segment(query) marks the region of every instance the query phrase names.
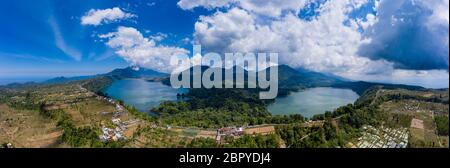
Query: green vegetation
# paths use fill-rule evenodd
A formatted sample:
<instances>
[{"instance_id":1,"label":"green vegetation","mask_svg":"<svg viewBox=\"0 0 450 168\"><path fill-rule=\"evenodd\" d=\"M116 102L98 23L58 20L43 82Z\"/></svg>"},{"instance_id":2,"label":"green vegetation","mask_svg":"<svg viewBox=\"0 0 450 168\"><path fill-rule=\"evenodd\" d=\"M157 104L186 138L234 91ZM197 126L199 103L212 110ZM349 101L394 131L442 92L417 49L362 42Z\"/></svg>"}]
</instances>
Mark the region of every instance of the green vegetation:
<instances>
[{"instance_id":1,"label":"green vegetation","mask_svg":"<svg viewBox=\"0 0 450 168\"><path fill-rule=\"evenodd\" d=\"M99 123L94 123L101 120L102 116L96 115L97 110L101 110L114 109L114 106L109 105L95 99L95 95L88 90L95 91L107 86L111 78L95 78L79 81L72 81L62 84L46 84L12 88L2 90L1 102L7 103L7 106L16 110L35 112L41 118L45 119L49 124L54 123L53 127L45 125L45 129L54 128L38 136L45 138L57 138L60 140L50 145L61 146L69 145L73 147L122 147L127 143L126 141L102 142L99 139L100 132ZM37 129L38 134L42 132ZM8 118L9 121L15 121ZM97 109L94 111L91 109ZM85 89L84 87L90 88Z\"/></svg>"},{"instance_id":2,"label":"green vegetation","mask_svg":"<svg viewBox=\"0 0 450 168\"><path fill-rule=\"evenodd\" d=\"M66 143L74 147L80 147L93 146L93 145L98 138L99 134L89 127L83 128L76 128L74 124L73 124L69 115L62 110L46 110L45 108L45 104L42 103L39 109L39 113L43 116L51 119L57 121L57 126L58 126L63 129L63 135L61 136L61 140Z\"/></svg>"},{"instance_id":3,"label":"green vegetation","mask_svg":"<svg viewBox=\"0 0 450 168\"><path fill-rule=\"evenodd\" d=\"M119 79L130 78L156 78L168 76L170 74L167 74L159 72L153 70L140 67L137 69L136 69L132 67L125 67L127 68L120 69L116 69L110 72L103 75L101 76L103 76L111 77Z\"/></svg>"},{"instance_id":4,"label":"green vegetation","mask_svg":"<svg viewBox=\"0 0 450 168\"><path fill-rule=\"evenodd\" d=\"M229 144L225 144L224 147L233 148L277 148L280 146L279 141L280 143L279 137L275 134L271 134L269 135L259 135L253 136L249 135L245 135L237 139L232 140Z\"/></svg>"},{"instance_id":5,"label":"green vegetation","mask_svg":"<svg viewBox=\"0 0 450 168\"><path fill-rule=\"evenodd\" d=\"M447 116L435 116L435 120L437 128L438 134L444 136L448 136L449 134L449 117Z\"/></svg>"},{"instance_id":6,"label":"green vegetation","mask_svg":"<svg viewBox=\"0 0 450 168\"><path fill-rule=\"evenodd\" d=\"M86 88L86 89L95 93L100 93L102 89L106 88L108 86L112 83L114 79L111 77L106 76L104 77L99 77L91 79L86 79L88 80L81 81L83 89L84 88Z\"/></svg>"},{"instance_id":7,"label":"green vegetation","mask_svg":"<svg viewBox=\"0 0 450 168\"><path fill-rule=\"evenodd\" d=\"M373 108L356 109L352 104L338 108L333 113L329 112L323 114L314 116L313 119L319 121L323 121L323 126L308 128L310 127L292 126L281 126L277 128L278 133L286 143L288 146L296 148L326 148L345 147L348 141L360 135L361 127L365 125L380 125L383 120L383 113Z\"/></svg>"},{"instance_id":8,"label":"green vegetation","mask_svg":"<svg viewBox=\"0 0 450 168\"><path fill-rule=\"evenodd\" d=\"M266 109L267 105L274 100L260 100L254 90L234 89L192 89L187 95L187 100L175 102L171 101L160 104L160 106L151 110L153 112L159 113L161 118L166 124L182 126L192 126L204 128L216 128L228 126L245 125L250 124L248 125L270 124L270 123L277 124L300 123L304 122L304 118L300 115L284 116L272 116Z\"/></svg>"},{"instance_id":9,"label":"green vegetation","mask_svg":"<svg viewBox=\"0 0 450 168\"><path fill-rule=\"evenodd\" d=\"M392 128L399 127L407 128L410 127L413 116L409 115L393 113L391 115L390 113L385 122L384 122L387 126Z\"/></svg>"},{"instance_id":10,"label":"green vegetation","mask_svg":"<svg viewBox=\"0 0 450 168\"><path fill-rule=\"evenodd\" d=\"M186 145L186 147L191 148L214 148L218 147L218 146L215 140L211 138L196 138L191 141L191 142Z\"/></svg>"},{"instance_id":11,"label":"green vegetation","mask_svg":"<svg viewBox=\"0 0 450 168\"><path fill-rule=\"evenodd\" d=\"M57 121L57 126L63 129L63 133L61 137L61 140L66 143L73 147L102 147L115 148L124 146L125 142L114 141L108 142L101 142L98 137L100 136L99 128L87 127L83 127L77 128L73 123L70 116L62 110L46 110L44 104L41 104L39 110L40 114L45 117L47 117L53 120Z\"/></svg>"},{"instance_id":12,"label":"green vegetation","mask_svg":"<svg viewBox=\"0 0 450 168\"><path fill-rule=\"evenodd\" d=\"M0 118L5 125L16 127L24 121L30 122L37 126L45 128L34 132L27 132L27 140L31 135L40 134L50 135L41 139L58 138L59 147L190 147L213 148L217 147L264 148L290 147L295 148L311 148L324 147L328 148L347 147L362 135L364 126L399 128L410 130L409 147L440 147L448 145L448 90L430 90L420 89L408 90L403 87L398 88L385 86L364 85L357 89L365 93L353 104L349 104L332 111L312 117L313 122L308 122L302 115L278 116L272 116L267 110L267 106L274 100L260 100L258 97L259 89L192 89L185 95L178 95L179 101L164 102L158 107L150 110L160 115L153 116L140 112L135 108L118 101L128 113L126 120L130 119L136 119L135 130L128 132L129 140L103 142L99 140L100 131L100 125L112 126L111 119L116 107L97 95L101 95L100 91L116 79L113 75L86 79L79 81L72 81L62 84L40 85L26 85L4 87L0 88L0 112L7 111ZM234 127L264 124L276 124L275 134L261 135L223 136L220 144L215 143L214 134L214 129L229 126ZM293 70L281 78L283 78L285 88L280 88L281 95L288 95L290 91L317 85L313 83L302 85L296 85L301 79L291 80L291 76L298 77ZM412 118L422 121L424 128L410 128ZM15 133L14 129L10 129L13 133L9 135L0 135L0 137L9 140L23 132ZM323 81L327 78L310 76L331 85L336 81ZM22 131L27 130L27 126L21 126L18 130ZM48 142L34 146L49 146ZM295 86L293 89L288 86Z\"/></svg>"},{"instance_id":13,"label":"green vegetation","mask_svg":"<svg viewBox=\"0 0 450 168\"><path fill-rule=\"evenodd\" d=\"M271 135L259 135L253 136L249 135L245 135L241 137L235 139L232 137L225 137L225 140L226 139L224 144L218 145L214 139L210 138L196 138L187 144L186 143L186 147L191 148L214 148L218 147L235 148L276 148L280 147L280 139L278 135L274 134L269 134Z\"/></svg>"},{"instance_id":14,"label":"green vegetation","mask_svg":"<svg viewBox=\"0 0 450 168\"><path fill-rule=\"evenodd\" d=\"M277 132L289 147L305 147L309 148L314 147L345 147L347 143L360 136L363 126L370 125L376 127L383 126L393 128L409 128L411 124L411 120L415 116L420 118L422 114L428 117L429 113L417 113L415 109L416 105L412 106L405 102L399 100L413 100L419 102L435 103L436 102L446 102L441 93L439 97L431 94L425 94L423 92L400 90L391 90L380 87L376 87L366 91L366 92L354 105L350 104L339 108L332 112L326 112L325 114L315 115L311 120L323 122L323 126L311 128L307 127L288 125L290 126L277 126ZM448 135L448 116L436 116L435 121L440 135ZM397 112L400 110L386 111L383 106L387 102L396 102L402 104L401 108L411 109L412 114ZM414 140L414 146L424 147L427 146L437 146L436 140L418 141ZM439 105L429 106L425 104L420 107L433 109L435 113L445 113L442 108L434 108ZM422 130L421 137L427 139L434 136L428 127L427 130ZM434 125L425 120L425 126ZM423 96L427 95L428 98Z\"/></svg>"},{"instance_id":15,"label":"green vegetation","mask_svg":"<svg viewBox=\"0 0 450 168\"><path fill-rule=\"evenodd\" d=\"M192 141L188 138L180 136L177 132L175 132L170 130L159 128L153 128L149 126L141 128L139 128L133 135L132 140L133 138L132 144L127 145L127 146L134 147L140 147L140 148L144 147L159 148L168 147L172 148L181 147L187 147L187 145ZM196 146L191 146L194 147Z\"/></svg>"}]
</instances>

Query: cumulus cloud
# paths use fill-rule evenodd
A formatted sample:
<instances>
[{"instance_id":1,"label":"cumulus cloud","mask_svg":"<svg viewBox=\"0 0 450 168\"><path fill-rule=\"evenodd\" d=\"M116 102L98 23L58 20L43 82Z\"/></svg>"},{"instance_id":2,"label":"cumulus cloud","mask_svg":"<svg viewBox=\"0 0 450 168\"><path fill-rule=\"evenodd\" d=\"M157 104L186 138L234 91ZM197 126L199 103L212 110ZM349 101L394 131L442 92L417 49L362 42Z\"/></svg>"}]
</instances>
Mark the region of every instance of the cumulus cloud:
<instances>
[{"instance_id":1,"label":"cumulus cloud","mask_svg":"<svg viewBox=\"0 0 450 168\"><path fill-rule=\"evenodd\" d=\"M214 1L209 0L180 0L177 5L184 9L192 9L198 7L204 7L208 9L220 8L227 7L238 6L251 12L255 14L268 16L273 17L277 17L281 15L286 11L292 11L298 14L299 10L310 0L284 0L282 1L264 0L212 0Z\"/></svg>"},{"instance_id":2,"label":"cumulus cloud","mask_svg":"<svg viewBox=\"0 0 450 168\"><path fill-rule=\"evenodd\" d=\"M204 7L208 9L212 9L220 7L229 7L230 5L231 4L236 2L238 0L180 0L177 4L179 7L185 10L188 10L193 9L197 7Z\"/></svg>"},{"instance_id":3,"label":"cumulus cloud","mask_svg":"<svg viewBox=\"0 0 450 168\"><path fill-rule=\"evenodd\" d=\"M424 0L420 1L406 0L389 1L385 0L379 3L377 21L373 25L368 27L364 37L370 39L370 43L361 46L358 54L375 60L380 59L384 59L395 63L395 67L403 69L423 70L438 69L448 69L449 65L449 0Z\"/></svg>"},{"instance_id":4,"label":"cumulus cloud","mask_svg":"<svg viewBox=\"0 0 450 168\"><path fill-rule=\"evenodd\" d=\"M157 44L157 41L153 38L147 38L143 36L141 32L131 27L119 27L116 32L113 32L98 36L101 38L108 39L106 45L116 50L116 54L124 59L131 64L143 67L149 68L163 72L169 72L175 68L170 66L170 58L177 55L182 54L190 54L187 50L182 48L165 46Z\"/></svg>"},{"instance_id":5,"label":"cumulus cloud","mask_svg":"<svg viewBox=\"0 0 450 168\"><path fill-rule=\"evenodd\" d=\"M123 19L128 19L134 17L136 17L136 15L122 11L120 8L116 7L108 9L92 9L87 12L86 15L81 18L81 24L84 25L91 25L96 26L100 25L104 23L109 23L117 21Z\"/></svg>"},{"instance_id":6,"label":"cumulus cloud","mask_svg":"<svg viewBox=\"0 0 450 168\"><path fill-rule=\"evenodd\" d=\"M201 44L204 51L224 53L229 52L279 52L279 63L289 65L295 68L304 68L316 71L330 73L357 80L380 81L395 83L419 84L423 86L433 87L448 86L448 82L442 82L448 80L448 0L398 0L394 1L382 0L335 0L331 1L301 0L285 0L281 2L274 0L179 0L178 5L181 9L190 10L201 7L211 10L220 9L207 16L200 16L194 26L195 30L192 40L194 44ZM141 32L131 27L120 27L114 32L98 36L107 40L106 44L111 48L115 49L115 53L134 65L146 67L165 72L169 72L175 68L170 66L170 56L190 53L186 49L161 45L157 45L168 36L164 34L154 34L148 37L144 37ZM91 10L82 19L82 24L98 25L132 17L135 15L126 13L117 8L101 10ZM312 11L313 17L301 18L302 11L306 8ZM372 5L375 12L367 12L364 8L368 5Z\"/></svg>"},{"instance_id":7,"label":"cumulus cloud","mask_svg":"<svg viewBox=\"0 0 450 168\"><path fill-rule=\"evenodd\" d=\"M196 1L182 0L177 4L184 9L191 9L197 7L204 7L208 9L219 8L226 8L226 10L219 10L209 16L201 16L195 25L194 43L201 44L206 51L223 52L278 52L280 56L279 60L281 64L285 64L295 67L301 67L316 71L332 73L352 79L361 80L368 80L389 81L387 77L400 82L411 82L415 78L422 78L425 74L438 79L446 78L442 74L448 75L448 71L421 71L408 69L421 69L420 65L414 65L419 61L409 63L405 60L418 57L420 61L446 63L438 66L428 67L428 69L435 69L441 67L448 68L448 14L444 14L448 9L448 0L441 0L433 4L428 1L419 2L411 0L388 1L350 0L321 1L319 7L312 9L316 15L310 19L301 19L298 12L316 2L311 0L305 1L295 1L304 3L285 6L277 1L265 1L261 4L251 4L258 1L244 0L239 2L231 1L223 1L212 4L207 1ZM394 44L406 36L397 36L398 32L412 36L422 33L422 36L433 36L437 41L425 43L416 41L420 46L405 46L397 45L391 49L402 48L392 55L385 55L367 56L360 52L369 46L373 46L371 50L375 51L378 49L375 44ZM421 3L422 11L418 11L413 8L404 9L404 15L415 19L414 11L428 17L414 20L411 25L423 25L425 31L419 33L404 29L400 23L406 20L397 16L399 8L404 8L403 3ZM366 12L365 16L361 18L351 16L353 11L365 11L361 8L371 2L375 13ZM444 27L442 32L436 31L436 26ZM370 35L374 32L378 32L382 35ZM420 54L414 53L423 49ZM392 22L396 18L398 23ZM403 54L406 50L413 50ZM431 56L437 52L442 53ZM406 54L413 55L408 58ZM286 1L287 5L292 1ZM389 23L385 19L389 17Z\"/></svg>"},{"instance_id":8,"label":"cumulus cloud","mask_svg":"<svg viewBox=\"0 0 450 168\"><path fill-rule=\"evenodd\" d=\"M157 34L149 36L151 37L149 38L157 42L161 41L167 38L169 36L166 34L158 32Z\"/></svg>"},{"instance_id":9,"label":"cumulus cloud","mask_svg":"<svg viewBox=\"0 0 450 168\"><path fill-rule=\"evenodd\" d=\"M297 14L299 13L300 9L302 9L305 5L307 1L308 0L289 0L279 1L257 0L243 0L245 1L240 1L240 5L242 8L254 13L261 15L265 15L275 17L281 16L285 11L291 11Z\"/></svg>"},{"instance_id":10,"label":"cumulus cloud","mask_svg":"<svg viewBox=\"0 0 450 168\"><path fill-rule=\"evenodd\" d=\"M355 3L352 1L333 1L324 4L321 8L321 15L310 21L302 20L294 13L290 13L285 16L267 23L258 23L258 18L252 15L251 12L240 8L233 8L225 12L217 12L211 16L201 17L195 26L195 32L194 36L198 43L203 45L205 50L227 52L278 52L280 55L280 63L289 65L295 67L303 67L314 70L327 72L352 71L359 73L376 73L380 67L391 65L385 61L372 61L367 58L357 56L356 53L359 45L364 42L357 26L348 26L343 24L348 18L347 13L353 8L360 6L360 3Z\"/></svg>"}]
</instances>

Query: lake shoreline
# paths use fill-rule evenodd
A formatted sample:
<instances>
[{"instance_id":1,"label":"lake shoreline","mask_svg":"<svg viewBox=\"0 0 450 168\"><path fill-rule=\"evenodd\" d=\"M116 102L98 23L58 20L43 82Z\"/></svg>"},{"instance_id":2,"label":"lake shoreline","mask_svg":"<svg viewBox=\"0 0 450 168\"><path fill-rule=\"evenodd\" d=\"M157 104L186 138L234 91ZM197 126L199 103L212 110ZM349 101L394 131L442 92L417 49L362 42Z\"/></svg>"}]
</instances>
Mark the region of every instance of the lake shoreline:
<instances>
[{"instance_id":1,"label":"lake shoreline","mask_svg":"<svg viewBox=\"0 0 450 168\"><path fill-rule=\"evenodd\" d=\"M329 87L317 87L313 88L303 89L296 92L292 92L288 95L283 97L277 98L274 103L270 104L267 108L269 112L273 115L285 115L300 114L305 117L311 118L313 116L317 114L322 114L328 111L332 111L337 108L341 106L354 103L359 97L357 93L349 89L345 89Z\"/></svg>"},{"instance_id":2,"label":"lake shoreline","mask_svg":"<svg viewBox=\"0 0 450 168\"><path fill-rule=\"evenodd\" d=\"M132 78L128 79L123 79L115 81L109 86L103 89L102 92L107 94L110 97L117 100L122 100L125 104L133 106L137 108L140 112L150 113L150 109L158 106L164 101L173 101L177 100L177 93L185 93L185 90L181 89L175 89L165 85L159 82L152 82L142 79L135 79Z\"/></svg>"},{"instance_id":3,"label":"lake shoreline","mask_svg":"<svg viewBox=\"0 0 450 168\"><path fill-rule=\"evenodd\" d=\"M332 111L337 108L355 102L359 97L359 95L350 89L346 89L329 87L317 87L298 90L282 97L277 97L274 102L267 106L267 110L273 115L284 115L301 114L302 116L310 118L317 114L322 114L328 111ZM175 89L163 84L160 82L155 82L142 79L122 79L113 82L111 85L102 90L102 92L115 99L124 101L128 105L136 107L139 111L153 115L150 110L155 107L158 107L163 101L177 101L177 93L187 93L187 89Z\"/></svg>"}]
</instances>

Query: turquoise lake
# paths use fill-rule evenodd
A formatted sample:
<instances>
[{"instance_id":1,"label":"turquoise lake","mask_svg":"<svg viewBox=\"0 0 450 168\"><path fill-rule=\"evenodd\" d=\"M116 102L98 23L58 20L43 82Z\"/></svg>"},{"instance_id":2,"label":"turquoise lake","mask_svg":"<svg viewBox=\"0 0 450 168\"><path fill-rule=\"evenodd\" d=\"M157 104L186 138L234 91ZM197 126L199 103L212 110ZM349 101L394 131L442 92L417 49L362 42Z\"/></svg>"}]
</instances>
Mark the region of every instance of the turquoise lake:
<instances>
[{"instance_id":1,"label":"turquoise lake","mask_svg":"<svg viewBox=\"0 0 450 168\"><path fill-rule=\"evenodd\" d=\"M159 82L149 82L145 80L139 79L125 79L116 81L110 86L103 90L109 96L115 99L123 100L125 104L131 105L135 107L139 110L143 112L149 112L150 109L158 106L161 102L171 100L177 100L177 93L185 93L188 91L185 89L175 89L171 87L164 85Z\"/></svg>"},{"instance_id":2,"label":"turquoise lake","mask_svg":"<svg viewBox=\"0 0 450 168\"><path fill-rule=\"evenodd\" d=\"M355 102L359 97L359 95L353 91L349 89L343 89L323 87L313 88L302 91L297 92L293 92L289 95L287 97L277 98L274 104L269 105L268 110L274 115L279 115L300 114L305 117L311 117L317 114L322 114L328 111L332 111L337 108L344 105Z\"/></svg>"},{"instance_id":3,"label":"turquoise lake","mask_svg":"<svg viewBox=\"0 0 450 168\"><path fill-rule=\"evenodd\" d=\"M279 115L300 114L306 117L311 117L316 114L321 114L326 112L324 111L331 111L339 107L356 101L359 97L356 93L349 89L344 89L321 87L319 88L313 88L297 92L293 92L289 95L281 98L277 98L273 104L269 105L268 110L270 112L274 115ZM187 93L187 89L175 89L158 82L150 82L140 79L125 79L116 81L110 86L102 91L106 93L112 98L122 100L127 104L135 107L142 112L149 112L150 108L157 107L161 102L170 100L172 101L177 100L176 93Z\"/></svg>"}]
</instances>

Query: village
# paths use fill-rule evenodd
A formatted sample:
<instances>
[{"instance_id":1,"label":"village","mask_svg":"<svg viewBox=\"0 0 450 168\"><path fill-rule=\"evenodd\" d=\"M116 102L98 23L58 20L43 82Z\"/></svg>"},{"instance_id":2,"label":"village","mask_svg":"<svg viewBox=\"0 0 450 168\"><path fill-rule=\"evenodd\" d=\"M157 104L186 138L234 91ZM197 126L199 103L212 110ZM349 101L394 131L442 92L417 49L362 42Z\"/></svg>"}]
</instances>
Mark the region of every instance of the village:
<instances>
[{"instance_id":1,"label":"village","mask_svg":"<svg viewBox=\"0 0 450 168\"><path fill-rule=\"evenodd\" d=\"M115 105L115 110L112 114L111 121L112 125L108 124L102 123L102 134L98 136L102 142L113 141L117 141L126 140L132 136L129 132L128 134L124 133L128 130L128 128L139 124L139 120L135 119L124 121L122 121L121 116L128 115L124 107L114 100L115 99L99 96L96 98L100 100L106 101L111 104ZM231 127L225 127L217 129L215 132L207 130L198 130L199 133L194 135L193 137L203 137L214 138L217 144L223 144L227 143L224 139L224 137L229 137L238 138L244 135L266 135L275 133L275 127L272 125L259 125L261 126ZM177 128L178 129L183 131L190 130L189 128L175 127L169 125L165 126L158 126L154 124L150 127L154 129L160 128L177 132ZM111 112L101 112L102 115L106 115L111 114Z\"/></svg>"},{"instance_id":2,"label":"village","mask_svg":"<svg viewBox=\"0 0 450 168\"><path fill-rule=\"evenodd\" d=\"M115 111L112 116L111 121L113 125L108 127L106 124L102 123L102 133L99 137L101 141L105 142L108 141L112 141L125 140L128 138L126 137L131 137L131 133L125 134L125 131L130 127L134 126L138 124L139 120L135 119L124 121L122 121L120 117L128 114L125 112L125 108L116 101L110 98L102 97L99 96L98 99L102 99L114 105L115 105ZM109 114L109 112L102 112L101 114L105 115Z\"/></svg>"},{"instance_id":3,"label":"village","mask_svg":"<svg viewBox=\"0 0 450 168\"><path fill-rule=\"evenodd\" d=\"M381 126L380 128L376 128L372 126L368 125L370 126L363 126L363 130L364 130L362 137L358 138L358 141L354 147L361 148L406 148L408 143L408 129L406 128L389 128Z\"/></svg>"},{"instance_id":4,"label":"village","mask_svg":"<svg viewBox=\"0 0 450 168\"><path fill-rule=\"evenodd\" d=\"M111 98L101 96L97 95L97 100L105 101L115 106L114 112L102 112L99 114L104 115L109 115L112 113L111 122L113 124L108 124L102 121L102 129L101 127L102 134L98 136L102 142L113 141L117 141L126 140L132 136L132 131L129 130L129 128L140 124L140 119L132 119L124 121L120 118L129 118L124 116L128 115L126 109L117 101ZM194 129L194 130L199 133L195 133L192 137L203 137L215 139L217 144L225 144L224 137L229 137L238 138L244 135L266 135L275 133L275 125L257 125L259 126L231 127L226 127L220 128L215 131L209 130ZM159 128L176 132L185 132L193 129L192 128L177 127L168 125L164 126L157 126L156 124L152 124L151 128L155 129Z\"/></svg>"}]
</instances>

